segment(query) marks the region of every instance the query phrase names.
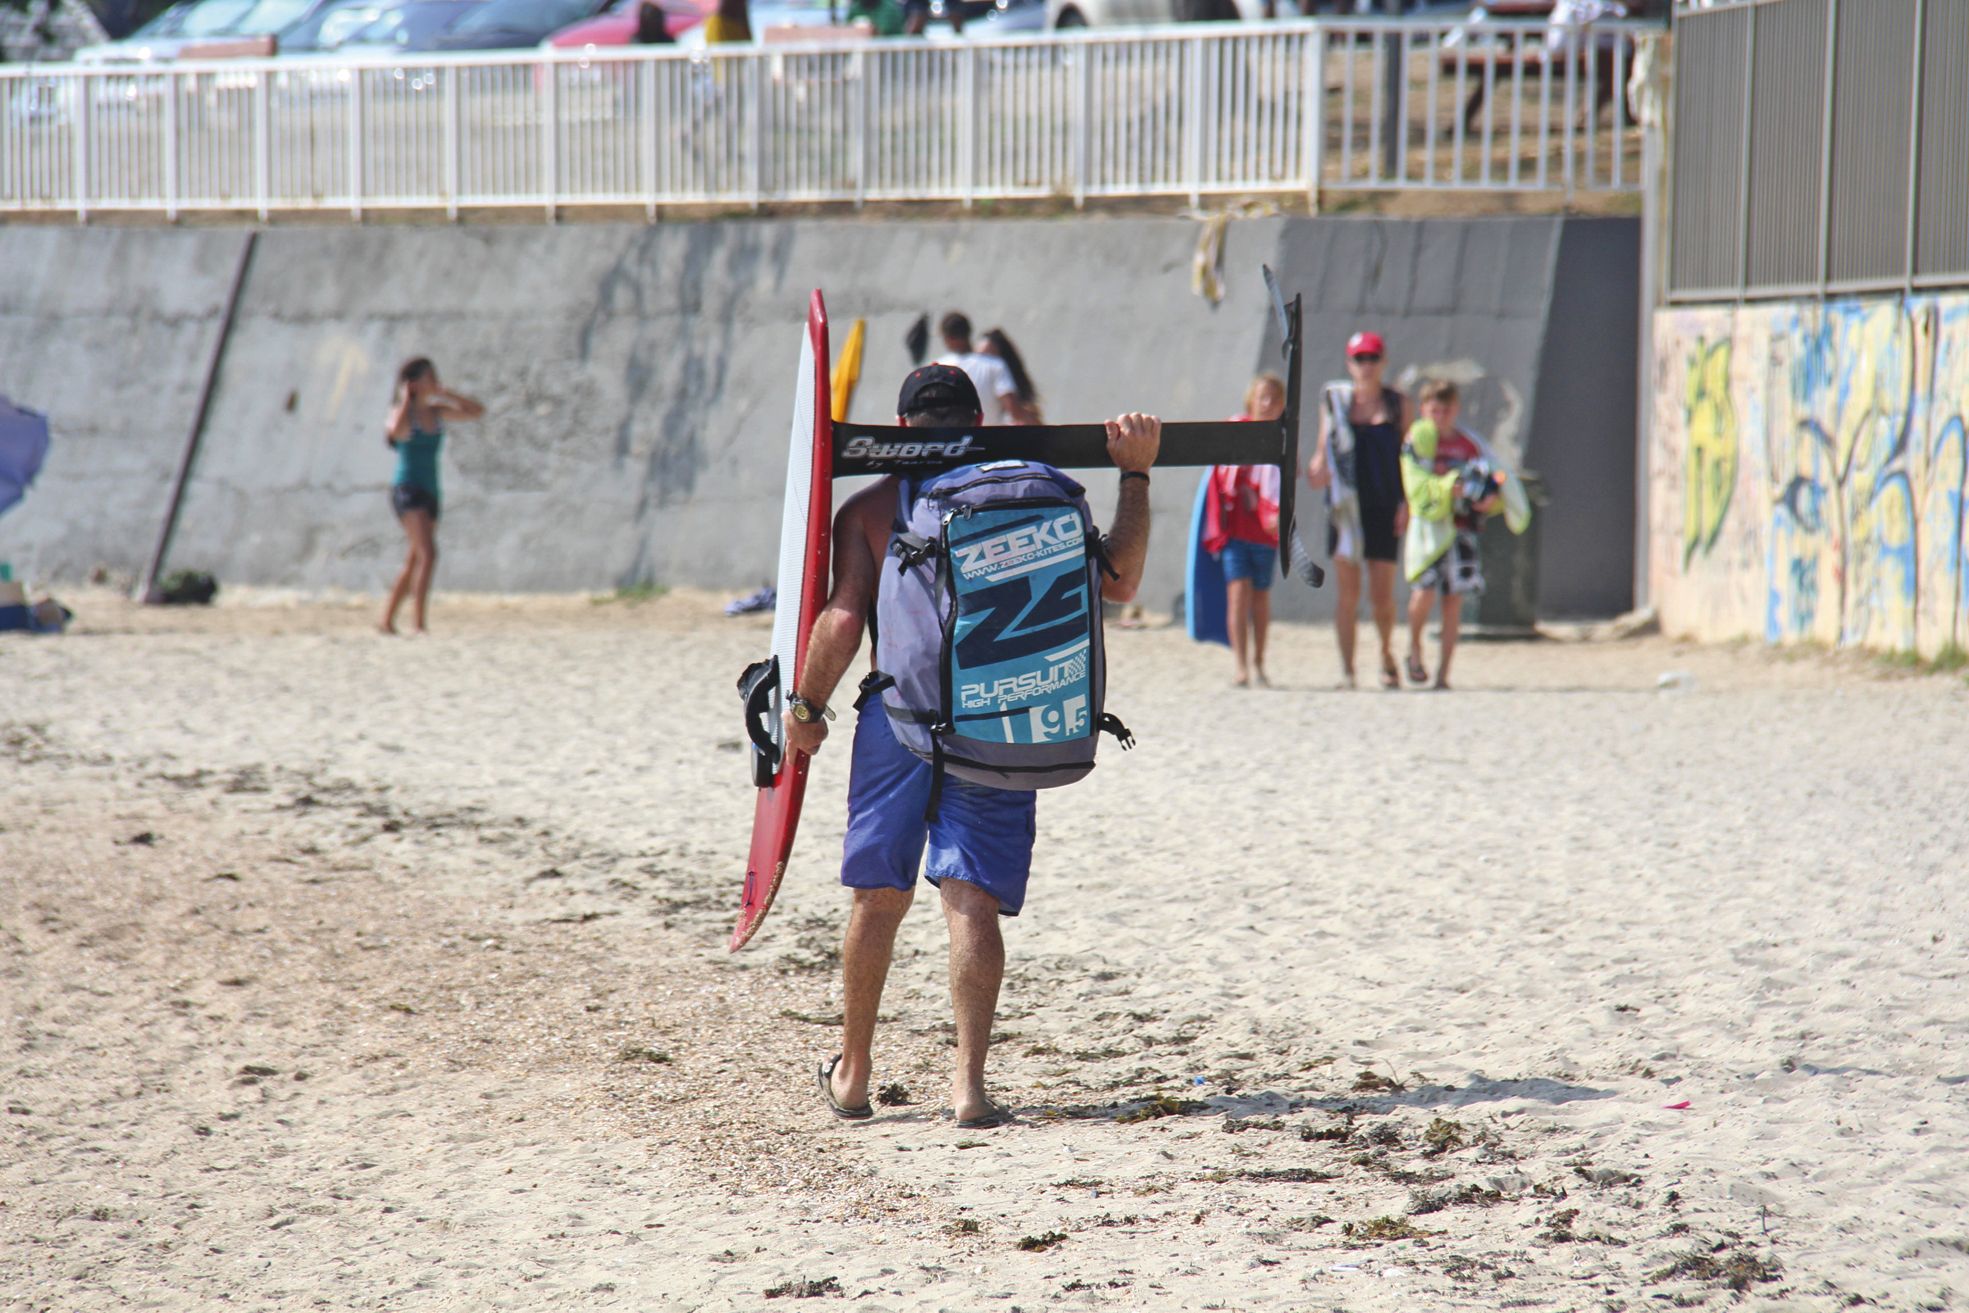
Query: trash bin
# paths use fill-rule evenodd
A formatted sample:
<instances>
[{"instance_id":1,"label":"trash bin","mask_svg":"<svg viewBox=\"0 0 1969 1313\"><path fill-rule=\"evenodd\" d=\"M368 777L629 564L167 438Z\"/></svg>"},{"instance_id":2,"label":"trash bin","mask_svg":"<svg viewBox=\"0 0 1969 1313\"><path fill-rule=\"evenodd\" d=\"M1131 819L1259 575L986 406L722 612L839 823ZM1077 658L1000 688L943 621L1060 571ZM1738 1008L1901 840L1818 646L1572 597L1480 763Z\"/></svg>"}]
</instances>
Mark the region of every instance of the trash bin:
<instances>
[{"instance_id":1,"label":"trash bin","mask_svg":"<svg viewBox=\"0 0 1969 1313\"><path fill-rule=\"evenodd\" d=\"M1480 545L1485 584L1473 624L1466 624L1464 632L1468 637L1489 640L1537 638L1538 548L1542 517L1540 511L1546 501L1544 484L1537 474L1525 470L1519 474L1533 508L1532 519L1523 534L1513 534L1500 514L1489 517L1481 530Z\"/></svg>"}]
</instances>

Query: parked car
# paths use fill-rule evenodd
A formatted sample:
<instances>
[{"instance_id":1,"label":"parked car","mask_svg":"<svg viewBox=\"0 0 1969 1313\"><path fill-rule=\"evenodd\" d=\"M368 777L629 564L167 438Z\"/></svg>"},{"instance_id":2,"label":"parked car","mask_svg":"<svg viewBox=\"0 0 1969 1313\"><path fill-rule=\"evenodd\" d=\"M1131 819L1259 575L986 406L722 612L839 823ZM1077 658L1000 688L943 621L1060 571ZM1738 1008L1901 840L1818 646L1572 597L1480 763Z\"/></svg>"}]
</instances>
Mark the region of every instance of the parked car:
<instances>
[{"instance_id":1,"label":"parked car","mask_svg":"<svg viewBox=\"0 0 1969 1313\"><path fill-rule=\"evenodd\" d=\"M396 0L382 7L382 12L369 24L346 38L336 50L340 55L361 55L421 52L437 49L440 41L467 15L488 0Z\"/></svg>"},{"instance_id":2,"label":"parked car","mask_svg":"<svg viewBox=\"0 0 1969 1313\"><path fill-rule=\"evenodd\" d=\"M813 29L813 40L856 39L873 34L868 22L849 21L850 0L753 0L748 20L756 43L771 44L807 39L800 29ZM931 40L961 39L961 35L1008 35L1019 32L1044 30L1047 9L1046 0L931 0L931 24L924 36ZM680 39L680 44L693 48L704 47L703 27L696 26ZM965 16L961 34L951 24L951 12L961 6Z\"/></svg>"},{"instance_id":3,"label":"parked car","mask_svg":"<svg viewBox=\"0 0 1969 1313\"><path fill-rule=\"evenodd\" d=\"M435 39L432 50L480 50L534 48L553 33L599 14L610 0L487 0L477 8L460 19L451 29Z\"/></svg>"},{"instance_id":4,"label":"parked car","mask_svg":"<svg viewBox=\"0 0 1969 1313\"><path fill-rule=\"evenodd\" d=\"M278 33L278 49L281 54L304 54L334 50L382 15L386 7L382 0L339 0L325 5Z\"/></svg>"},{"instance_id":5,"label":"parked car","mask_svg":"<svg viewBox=\"0 0 1969 1313\"><path fill-rule=\"evenodd\" d=\"M552 33L541 43L543 48L568 49L591 49L636 45L642 0L614 0L603 12ZM710 0L670 0L661 6L667 31L673 41L702 22L714 7Z\"/></svg>"},{"instance_id":6,"label":"parked car","mask_svg":"<svg viewBox=\"0 0 1969 1313\"><path fill-rule=\"evenodd\" d=\"M392 57L428 51L462 18L487 0L356 0L350 7L368 17L368 21L331 44L294 54L298 68L285 68L274 75L277 89L297 93L343 92L355 82L356 74L346 61L370 57ZM437 83L432 69L392 68L389 73L416 91L428 90Z\"/></svg>"},{"instance_id":7,"label":"parked car","mask_svg":"<svg viewBox=\"0 0 1969 1313\"><path fill-rule=\"evenodd\" d=\"M925 35L930 39L961 37L979 38L1016 35L1047 30L1047 0L930 0L931 25ZM960 32L949 26L949 11L962 7L964 23Z\"/></svg>"},{"instance_id":8,"label":"parked car","mask_svg":"<svg viewBox=\"0 0 1969 1313\"><path fill-rule=\"evenodd\" d=\"M75 62L87 65L140 65L172 60L184 45L209 39L224 33L253 7L256 0L184 0L121 40L81 48L74 55Z\"/></svg>"}]
</instances>

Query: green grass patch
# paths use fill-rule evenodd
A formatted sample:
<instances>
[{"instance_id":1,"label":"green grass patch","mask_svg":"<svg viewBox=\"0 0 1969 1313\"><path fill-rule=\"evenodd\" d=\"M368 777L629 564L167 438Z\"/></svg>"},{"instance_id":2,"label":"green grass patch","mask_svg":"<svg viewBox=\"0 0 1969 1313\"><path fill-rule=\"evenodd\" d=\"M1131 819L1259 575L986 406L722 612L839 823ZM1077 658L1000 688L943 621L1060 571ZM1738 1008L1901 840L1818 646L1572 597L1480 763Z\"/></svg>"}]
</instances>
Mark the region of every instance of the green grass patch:
<instances>
[{"instance_id":1,"label":"green grass patch","mask_svg":"<svg viewBox=\"0 0 1969 1313\"><path fill-rule=\"evenodd\" d=\"M1932 658L1924 658L1916 650L1908 649L1874 654L1875 663L1882 669L1901 672L1943 674L1953 674L1969 669L1969 650L1951 640L1939 649Z\"/></svg>"},{"instance_id":2,"label":"green grass patch","mask_svg":"<svg viewBox=\"0 0 1969 1313\"><path fill-rule=\"evenodd\" d=\"M647 581L619 586L610 594L595 595L591 600L594 605L617 603L633 605L660 599L670 591L669 586Z\"/></svg>"}]
</instances>

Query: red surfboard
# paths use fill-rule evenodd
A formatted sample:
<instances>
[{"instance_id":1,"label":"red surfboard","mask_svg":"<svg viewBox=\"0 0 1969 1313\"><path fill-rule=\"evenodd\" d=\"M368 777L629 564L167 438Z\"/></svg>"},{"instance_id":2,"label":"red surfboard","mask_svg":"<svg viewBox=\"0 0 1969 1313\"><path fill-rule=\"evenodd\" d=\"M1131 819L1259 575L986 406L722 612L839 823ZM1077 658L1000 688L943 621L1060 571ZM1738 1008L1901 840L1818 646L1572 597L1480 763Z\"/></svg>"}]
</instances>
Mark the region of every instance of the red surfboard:
<instances>
[{"instance_id":1,"label":"red surfboard","mask_svg":"<svg viewBox=\"0 0 1969 1313\"><path fill-rule=\"evenodd\" d=\"M728 948L735 953L752 938L769 910L783 878L797 829L808 771L808 758L785 751L782 713L786 695L794 691L805 664L809 636L829 589L833 465L828 330L822 294L812 293L801 347L790 436L771 658L751 668L741 682L758 794L739 917Z\"/></svg>"}]
</instances>

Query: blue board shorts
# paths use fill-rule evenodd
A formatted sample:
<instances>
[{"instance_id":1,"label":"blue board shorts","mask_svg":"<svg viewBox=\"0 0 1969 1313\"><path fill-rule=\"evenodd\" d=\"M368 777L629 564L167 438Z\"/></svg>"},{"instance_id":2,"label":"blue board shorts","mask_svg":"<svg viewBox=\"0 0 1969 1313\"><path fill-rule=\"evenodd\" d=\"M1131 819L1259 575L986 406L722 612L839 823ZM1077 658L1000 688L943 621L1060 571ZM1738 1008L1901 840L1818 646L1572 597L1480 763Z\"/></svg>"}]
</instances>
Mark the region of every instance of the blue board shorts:
<instances>
[{"instance_id":1,"label":"blue board shorts","mask_svg":"<svg viewBox=\"0 0 1969 1313\"><path fill-rule=\"evenodd\" d=\"M1036 794L1031 791L993 789L945 775L936 819L925 821L933 768L897 742L879 698L858 715L854 737L841 884L850 888L913 889L919 868L933 886L948 878L970 882L997 899L1001 916L1016 916L1022 908L1031 866L1036 820Z\"/></svg>"},{"instance_id":2,"label":"blue board shorts","mask_svg":"<svg viewBox=\"0 0 1969 1313\"><path fill-rule=\"evenodd\" d=\"M1226 582L1248 580L1260 591L1270 590L1274 579L1278 552L1276 546L1266 546L1233 539L1225 544L1220 556Z\"/></svg>"}]
</instances>

